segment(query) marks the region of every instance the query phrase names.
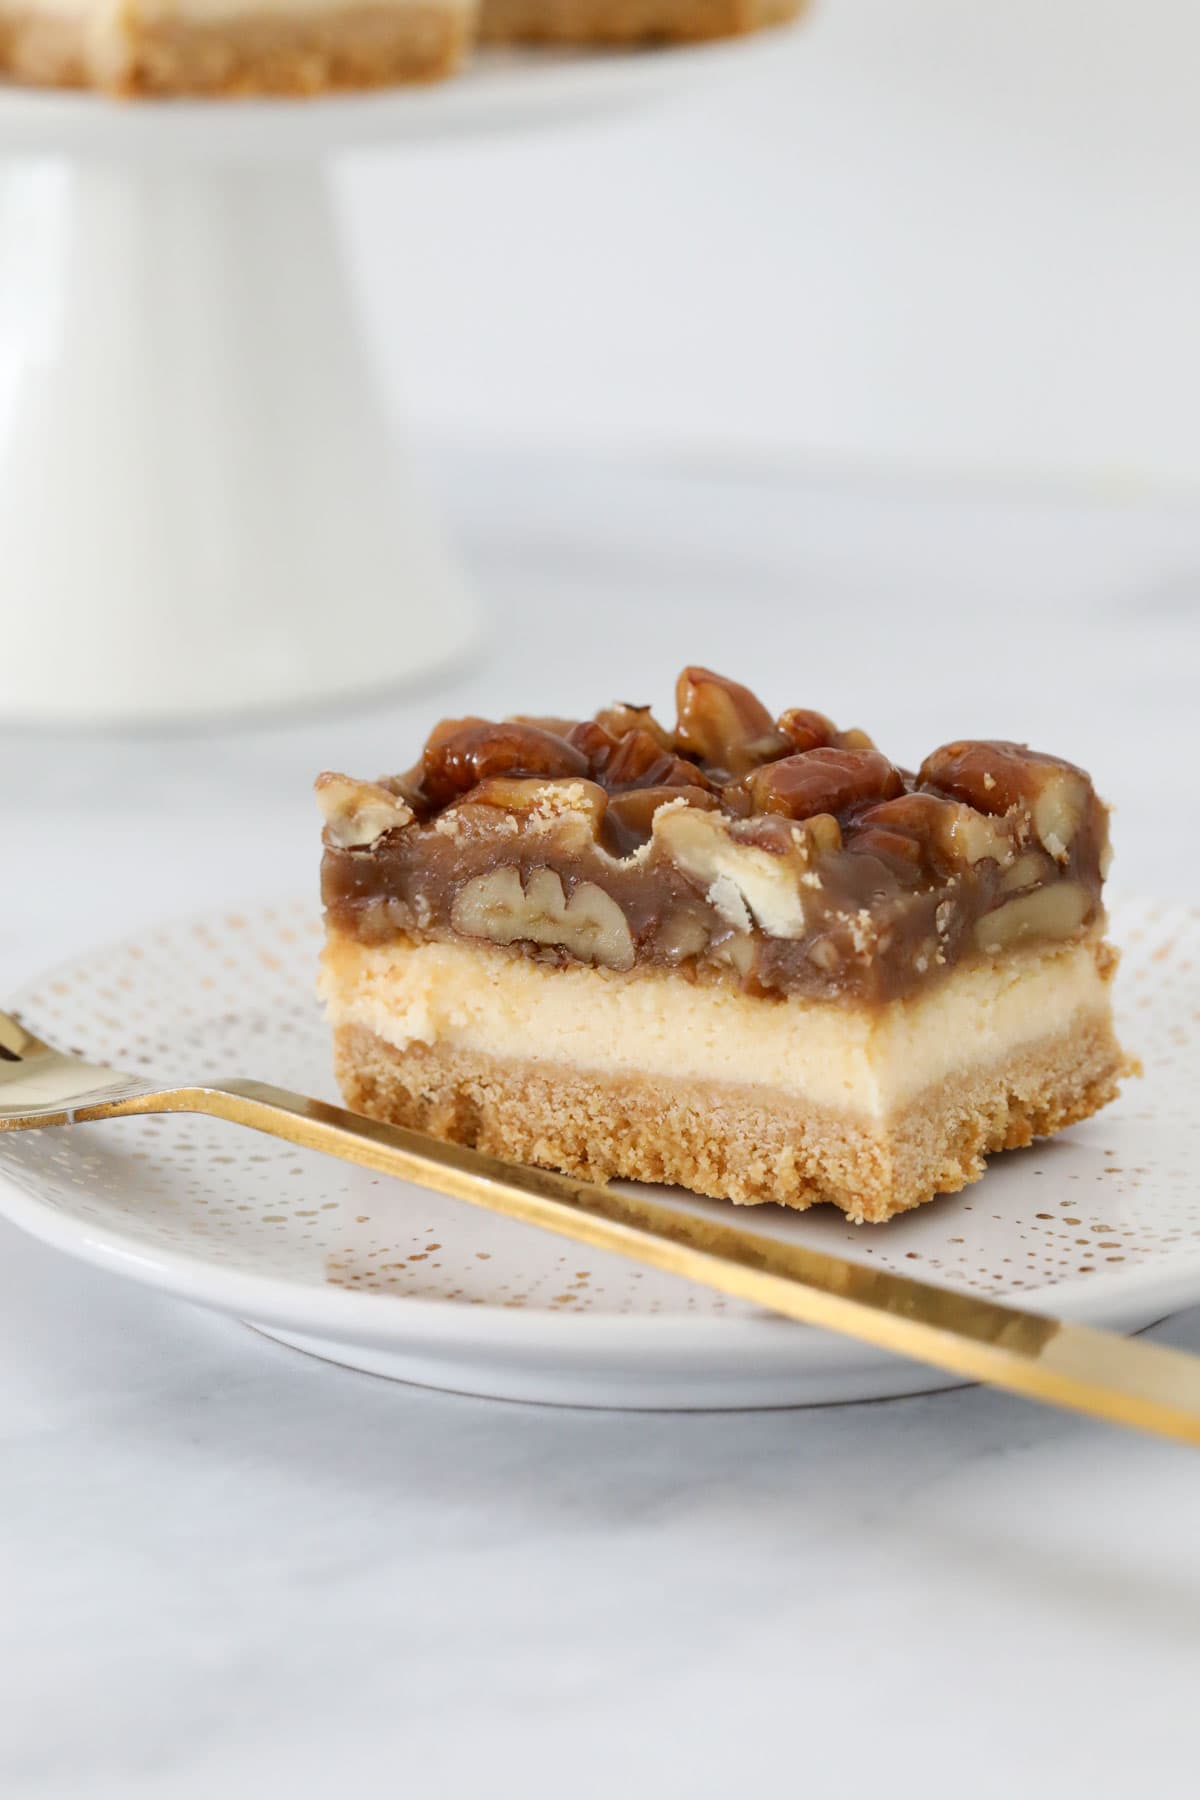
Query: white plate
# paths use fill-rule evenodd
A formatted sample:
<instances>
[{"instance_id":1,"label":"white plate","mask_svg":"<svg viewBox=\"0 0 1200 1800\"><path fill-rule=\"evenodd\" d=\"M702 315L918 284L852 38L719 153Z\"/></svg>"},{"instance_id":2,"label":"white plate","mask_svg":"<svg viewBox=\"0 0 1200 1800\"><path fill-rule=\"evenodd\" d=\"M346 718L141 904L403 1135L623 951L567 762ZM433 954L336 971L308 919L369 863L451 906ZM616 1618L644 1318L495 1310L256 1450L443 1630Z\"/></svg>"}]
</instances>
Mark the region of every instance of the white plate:
<instances>
[{"instance_id":1,"label":"white plate","mask_svg":"<svg viewBox=\"0 0 1200 1800\"><path fill-rule=\"evenodd\" d=\"M209 1120L166 1116L0 1136L0 1213L67 1252L255 1324L283 1342L354 1367L423 1384L498 1397L582 1405L692 1408L762 1406L880 1397L948 1385L945 1377L858 1345L776 1319L689 1285L385 1178ZM882 1227L853 1228L829 1208L803 1216L761 1207L736 1215L751 1227L1067 1317L1133 1330L1200 1298L1200 1187L1193 1173L1200 1119L1193 1102L1196 1024L1200 1021L1200 914L1138 901L1117 909L1113 932L1127 952L1118 985L1125 1043L1143 1058L1147 1075L1101 1116L1049 1142L998 1158L982 1183ZM248 1074L334 1099L325 1029L312 993L319 929L311 901L173 925L49 974L15 1001L34 1030L93 1059L178 1080Z\"/></svg>"}]
</instances>

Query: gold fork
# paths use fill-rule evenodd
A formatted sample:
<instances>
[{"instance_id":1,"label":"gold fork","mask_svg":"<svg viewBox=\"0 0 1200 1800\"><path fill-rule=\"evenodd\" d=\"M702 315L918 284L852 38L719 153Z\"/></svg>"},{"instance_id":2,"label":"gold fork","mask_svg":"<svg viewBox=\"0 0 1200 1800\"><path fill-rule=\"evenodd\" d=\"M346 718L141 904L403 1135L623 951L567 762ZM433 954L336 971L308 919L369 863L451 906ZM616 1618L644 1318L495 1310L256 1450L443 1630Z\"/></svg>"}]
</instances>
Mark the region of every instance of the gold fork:
<instances>
[{"instance_id":1,"label":"gold fork","mask_svg":"<svg viewBox=\"0 0 1200 1800\"><path fill-rule=\"evenodd\" d=\"M14 1018L0 1012L0 1129L41 1128L139 1114L183 1111L221 1118L418 1184L704 1285L813 1326L829 1329L963 1377L1193 1444L1200 1444L1200 1358L975 1297L673 1209L662 1203L532 1167L514 1165L487 1154L379 1122L269 1084L244 1079L168 1088L61 1052L32 1034Z\"/></svg>"}]
</instances>

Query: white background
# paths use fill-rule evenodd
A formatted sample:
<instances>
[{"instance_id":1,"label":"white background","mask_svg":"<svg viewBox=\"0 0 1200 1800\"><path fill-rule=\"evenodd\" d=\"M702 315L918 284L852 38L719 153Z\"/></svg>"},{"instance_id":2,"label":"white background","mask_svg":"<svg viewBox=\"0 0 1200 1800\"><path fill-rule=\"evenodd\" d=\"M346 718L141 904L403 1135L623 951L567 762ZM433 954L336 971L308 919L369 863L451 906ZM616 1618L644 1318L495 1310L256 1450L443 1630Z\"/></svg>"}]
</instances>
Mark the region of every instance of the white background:
<instances>
[{"instance_id":1,"label":"white background","mask_svg":"<svg viewBox=\"0 0 1200 1800\"><path fill-rule=\"evenodd\" d=\"M455 439L678 449L722 456L784 452L804 459L1089 480L1117 490L1200 480L1200 224L1200 11L1185 0L998 0L818 0L806 24L782 37L770 62L639 117L557 135L357 159L341 177L364 293L390 379L424 429Z\"/></svg>"}]
</instances>

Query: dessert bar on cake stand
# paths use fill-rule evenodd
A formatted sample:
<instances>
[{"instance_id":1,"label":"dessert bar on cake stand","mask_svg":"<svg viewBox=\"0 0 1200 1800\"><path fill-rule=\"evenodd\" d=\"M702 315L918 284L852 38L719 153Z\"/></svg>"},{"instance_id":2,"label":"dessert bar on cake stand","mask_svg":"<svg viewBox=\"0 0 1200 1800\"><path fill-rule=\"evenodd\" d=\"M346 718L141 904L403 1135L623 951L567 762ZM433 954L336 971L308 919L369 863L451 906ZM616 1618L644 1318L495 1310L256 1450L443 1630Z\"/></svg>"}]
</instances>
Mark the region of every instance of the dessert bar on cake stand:
<instances>
[{"instance_id":1,"label":"dessert bar on cake stand","mask_svg":"<svg viewBox=\"0 0 1200 1800\"><path fill-rule=\"evenodd\" d=\"M327 185L328 160L340 151L563 124L642 104L773 51L767 39L620 53L490 53L447 85L315 100L117 102L103 97L4 87L0 100L0 265L7 270L0 349L0 554L8 595L0 716L35 720L149 721L326 701L424 675L462 656L479 638L478 612L416 476L395 439L357 315Z\"/></svg>"}]
</instances>

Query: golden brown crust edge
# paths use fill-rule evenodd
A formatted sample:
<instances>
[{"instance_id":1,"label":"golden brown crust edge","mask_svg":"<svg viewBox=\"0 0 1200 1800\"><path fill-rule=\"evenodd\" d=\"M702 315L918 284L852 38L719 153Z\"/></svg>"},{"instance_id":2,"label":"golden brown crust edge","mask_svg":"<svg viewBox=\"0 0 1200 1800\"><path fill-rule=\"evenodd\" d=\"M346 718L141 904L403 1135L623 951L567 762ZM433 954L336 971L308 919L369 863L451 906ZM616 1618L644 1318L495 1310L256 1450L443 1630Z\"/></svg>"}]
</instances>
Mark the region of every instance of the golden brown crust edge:
<instances>
[{"instance_id":1,"label":"golden brown crust edge","mask_svg":"<svg viewBox=\"0 0 1200 1800\"><path fill-rule=\"evenodd\" d=\"M230 98L260 93L298 97L329 91L434 81L454 73L466 52L474 21L469 9L419 0L401 9L365 2L352 8L313 14L261 15L204 24L176 20L144 21L130 27L129 41L108 67L102 65L82 24L72 19L16 14L0 20L0 71L25 84L76 88L92 86L127 96L195 95Z\"/></svg>"},{"instance_id":2,"label":"golden brown crust edge","mask_svg":"<svg viewBox=\"0 0 1200 1800\"><path fill-rule=\"evenodd\" d=\"M803 9L807 0L483 0L479 31L480 41L491 44L615 44L702 41L746 34L794 19Z\"/></svg>"},{"instance_id":3,"label":"golden brown crust edge","mask_svg":"<svg viewBox=\"0 0 1200 1800\"><path fill-rule=\"evenodd\" d=\"M414 1044L400 1051L362 1026L342 1026L335 1031L335 1069L348 1106L373 1117L483 1149L513 1161L532 1163L599 1181L620 1177L681 1186L696 1193L746 1204L777 1202L801 1210L824 1201L838 1206L857 1222L879 1222L980 1178L987 1154L1028 1144L1089 1116L1115 1097L1119 1078L1130 1071L1106 1017L1098 1017L1062 1036L1025 1047L1001 1066L944 1083L886 1132L803 1105L786 1095L708 1083L612 1078L566 1067L504 1062L466 1050Z\"/></svg>"},{"instance_id":4,"label":"golden brown crust edge","mask_svg":"<svg viewBox=\"0 0 1200 1800\"><path fill-rule=\"evenodd\" d=\"M92 69L88 44L81 22L72 19L13 13L0 16L0 72L14 81L28 85L73 88L103 85L98 72Z\"/></svg>"},{"instance_id":5,"label":"golden brown crust edge","mask_svg":"<svg viewBox=\"0 0 1200 1800\"><path fill-rule=\"evenodd\" d=\"M15 11L0 14L0 74L27 85L68 88L98 88L129 97L192 95L231 98L256 94L302 97L325 92L437 81L456 73L477 33L487 43L615 44L651 41L682 42L739 35L791 20L806 0L490 0L479 21L472 9L419 0L401 10L364 1L355 7L314 14L260 15L202 24L180 20L142 20L131 24L126 45L101 57L81 20Z\"/></svg>"}]
</instances>

